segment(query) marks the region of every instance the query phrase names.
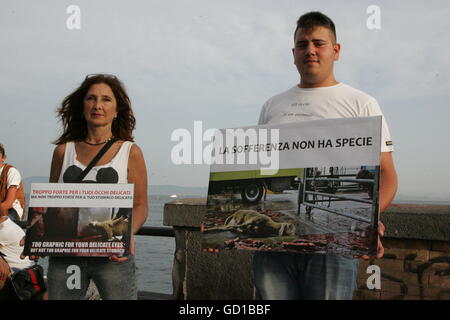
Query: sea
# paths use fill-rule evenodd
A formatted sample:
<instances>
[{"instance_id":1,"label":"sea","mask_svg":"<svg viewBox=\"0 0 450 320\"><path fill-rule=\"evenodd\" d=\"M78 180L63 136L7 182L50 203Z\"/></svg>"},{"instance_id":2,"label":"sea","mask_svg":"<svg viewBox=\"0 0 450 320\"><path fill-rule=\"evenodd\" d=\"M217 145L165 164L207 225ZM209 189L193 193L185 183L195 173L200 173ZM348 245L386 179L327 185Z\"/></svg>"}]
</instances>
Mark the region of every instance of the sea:
<instances>
[{"instance_id":1,"label":"sea","mask_svg":"<svg viewBox=\"0 0 450 320\"><path fill-rule=\"evenodd\" d=\"M135 241L135 256L137 269L138 291L144 291L169 294L173 294L172 281L172 271L175 248L175 237L136 236ZM144 226L156 226L163 227L163 215L165 203L181 198L188 198L193 196L173 195L149 195L149 216Z\"/></svg>"},{"instance_id":2,"label":"sea","mask_svg":"<svg viewBox=\"0 0 450 320\"><path fill-rule=\"evenodd\" d=\"M137 266L138 284L138 290L158 293L173 294L172 279L172 272L175 249L175 237L145 236L135 236L136 248L135 257ZM149 195L149 216L144 226L169 227L163 225L164 204L179 199L206 197L206 188L190 188L195 192L191 194L185 194ZM176 192L177 188L172 187L171 190Z\"/></svg>"}]
</instances>

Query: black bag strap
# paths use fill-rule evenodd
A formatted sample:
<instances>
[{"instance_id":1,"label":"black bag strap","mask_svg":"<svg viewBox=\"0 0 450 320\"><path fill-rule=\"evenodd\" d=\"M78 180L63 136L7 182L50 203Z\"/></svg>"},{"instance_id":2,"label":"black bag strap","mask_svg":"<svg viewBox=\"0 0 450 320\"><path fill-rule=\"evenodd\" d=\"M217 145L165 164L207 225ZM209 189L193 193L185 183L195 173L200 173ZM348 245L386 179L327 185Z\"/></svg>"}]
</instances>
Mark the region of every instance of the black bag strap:
<instances>
[{"instance_id":1,"label":"black bag strap","mask_svg":"<svg viewBox=\"0 0 450 320\"><path fill-rule=\"evenodd\" d=\"M97 154L91 161L85 169L80 175L76 181L80 183L89 172L96 164L99 160L106 152L106 151L118 140L114 137L107 142Z\"/></svg>"}]
</instances>

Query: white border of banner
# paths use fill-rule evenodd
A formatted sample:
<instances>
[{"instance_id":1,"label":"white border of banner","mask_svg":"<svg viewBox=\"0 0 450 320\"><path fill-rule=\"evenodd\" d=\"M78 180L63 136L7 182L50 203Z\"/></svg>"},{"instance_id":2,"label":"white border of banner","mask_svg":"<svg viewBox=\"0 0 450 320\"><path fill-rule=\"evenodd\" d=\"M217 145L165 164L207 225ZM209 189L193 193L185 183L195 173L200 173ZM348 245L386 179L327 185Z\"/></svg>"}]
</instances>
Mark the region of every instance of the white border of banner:
<instances>
[{"instance_id":1,"label":"white border of banner","mask_svg":"<svg viewBox=\"0 0 450 320\"><path fill-rule=\"evenodd\" d=\"M270 171L281 169L314 167L321 166L356 166L365 165L374 166L379 165L381 148L381 115L372 117L346 118L319 120L283 124L265 125L220 130L222 137L226 137L226 130L242 130L239 137L241 143L233 143L232 146L236 146L243 150L246 144L246 132L250 129L259 131L264 128L269 131L273 129L278 130L278 142L282 147L280 151L274 151L264 152L249 148L245 156L249 159L252 154L258 163L230 163L226 158L230 153L224 154L224 141L215 140L214 149L216 150L210 172L221 172L268 169ZM315 147L301 148L292 148L293 144L298 146L302 142L312 142ZM344 146L342 146L343 139L353 139L353 146L349 142ZM262 159L266 161L272 160L270 164L262 163ZM267 140L263 143L272 143ZM371 144L367 144L368 139ZM357 140L360 145L356 145ZM233 149L228 147L228 151ZM235 153L235 157L239 156Z\"/></svg>"}]
</instances>

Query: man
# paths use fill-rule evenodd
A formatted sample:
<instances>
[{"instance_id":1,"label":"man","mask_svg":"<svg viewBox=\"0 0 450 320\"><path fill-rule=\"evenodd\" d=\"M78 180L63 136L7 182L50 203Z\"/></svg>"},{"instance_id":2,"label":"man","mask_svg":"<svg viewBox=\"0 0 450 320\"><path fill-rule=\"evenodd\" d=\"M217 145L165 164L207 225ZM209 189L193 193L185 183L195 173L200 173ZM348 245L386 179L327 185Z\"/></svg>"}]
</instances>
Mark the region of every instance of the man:
<instances>
[{"instance_id":1,"label":"man","mask_svg":"<svg viewBox=\"0 0 450 320\"><path fill-rule=\"evenodd\" d=\"M294 35L294 46L292 50L295 64L300 75L300 83L287 91L273 97L264 104L258 124L297 122L322 119L360 117L382 115L377 102L373 97L342 83L336 81L333 70L334 62L339 59L340 46L337 42L335 26L331 19L319 12L311 12L299 17ZM358 269L358 259L335 255L277 253L265 253L259 252L254 255L253 270L255 286L262 299L352 299L353 292L356 288L356 280ZM391 154L393 148L387 124L383 116L382 125L382 140L380 164L380 212L384 211L394 198L397 188L397 178ZM384 250L379 237L377 259L383 256ZM383 236L384 226L379 222L379 235Z\"/></svg>"},{"instance_id":2,"label":"man","mask_svg":"<svg viewBox=\"0 0 450 320\"><path fill-rule=\"evenodd\" d=\"M25 205L25 201L23 185L21 181L21 176L18 170L12 166L4 163L6 157L5 150L2 144L0 144L0 217L4 216L8 216L15 221L22 220Z\"/></svg>"}]
</instances>

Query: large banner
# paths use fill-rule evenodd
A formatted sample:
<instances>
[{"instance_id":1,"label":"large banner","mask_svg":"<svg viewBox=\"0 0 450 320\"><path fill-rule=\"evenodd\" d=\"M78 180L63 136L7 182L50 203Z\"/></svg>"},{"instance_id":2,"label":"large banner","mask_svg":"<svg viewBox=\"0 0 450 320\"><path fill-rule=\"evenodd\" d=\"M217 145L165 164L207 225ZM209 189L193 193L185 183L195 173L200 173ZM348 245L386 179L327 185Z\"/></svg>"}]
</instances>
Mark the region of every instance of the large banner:
<instances>
[{"instance_id":1,"label":"large banner","mask_svg":"<svg viewBox=\"0 0 450 320\"><path fill-rule=\"evenodd\" d=\"M308 253L327 253L353 256L372 255L376 253L377 241L380 145L381 133L381 116L361 118L320 120L279 125L269 125L219 130L215 136L205 219L202 225L204 251L215 252L227 249L240 249L264 251L282 251Z\"/></svg>"},{"instance_id":2,"label":"large banner","mask_svg":"<svg viewBox=\"0 0 450 320\"><path fill-rule=\"evenodd\" d=\"M95 184L33 183L31 187L27 226L24 251L25 255L48 256L94 256L129 255L130 244L133 198L133 184Z\"/></svg>"}]
</instances>

